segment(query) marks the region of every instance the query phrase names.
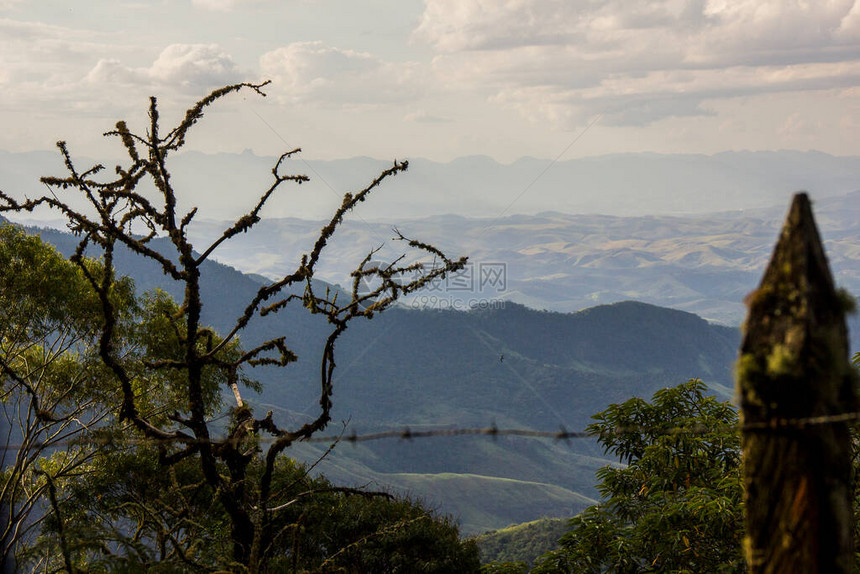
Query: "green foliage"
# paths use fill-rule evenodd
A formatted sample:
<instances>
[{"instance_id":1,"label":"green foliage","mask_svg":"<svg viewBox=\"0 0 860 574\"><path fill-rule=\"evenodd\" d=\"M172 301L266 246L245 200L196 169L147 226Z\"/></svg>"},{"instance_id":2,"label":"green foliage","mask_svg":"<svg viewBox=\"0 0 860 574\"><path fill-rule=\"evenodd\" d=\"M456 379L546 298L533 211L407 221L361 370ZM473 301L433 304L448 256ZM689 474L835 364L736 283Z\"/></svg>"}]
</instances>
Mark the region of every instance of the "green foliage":
<instances>
[{"instance_id":1,"label":"green foliage","mask_svg":"<svg viewBox=\"0 0 860 574\"><path fill-rule=\"evenodd\" d=\"M499 562L495 561L482 565L481 570L481 574L527 574L529 570L528 564L522 561L506 562Z\"/></svg>"},{"instance_id":2,"label":"green foliage","mask_svg":"<svg viewBox=\"0 0 860 574\"><path fill-rule=\"evenodd\" d=\"M475 538L481 551L482 561L486 563L513 563L531 565L541 555L555 548L558 539L567 529L565 520L544 518L539 520L510 526L506 528L488 532Z\"/></svg>"},{"instance_id":3,"label":"green foliage","mask_svg":"<svg viewBox=\"0 0 860 574\"><path fill-rule=\"evenodd\" d=\"M66 481L63 523L77 569L93 571L139 571L170 572L193 566L194 570L244 570L231 560L230 525L224 510L196 466L189 458L171 466L166 473L159 469L157 450L144 443L138 447L113 445L99 452L80 481ZM283 456L278 461L277 483L273 486L280 503L271 510L273 532L269 572L431 572L440 574L478 572L478 552L474 542L460 542L457 526L447 517L437 517L418 503L379 493L336 487L323 477L311 477L307 468ZM57 522L49 522L26 559L41 555L47 564L59 560ZM252 479L264 470L258 463L249 470Z\"/></svg>"},{"instance_id":4,"label":"green foliage","mask_svg":"<svg viewBox=\"0 0 860 574\"><path fill-rule=\"evenodd\" d=\"M42 339L56 329L65 326L78 333L96 334L101 319L99 302L91 291L81 270L58 254L54 248L44 243L37 237L27 235L20 228L8 223L0 223L0 320L5 345L25 345L30 341ZM124 296L128 300L130 283L126 281L121 284ZM97 263L91 261L89 265L94 272L99 272Z\"/></svg>"},{"instance_id":5,"label":"green foliage","mask_svg":"<svg viewBox=\"0 0 860 574\"><path fill-rule=\"evenodd\" d=\"M55 481L78 474L93 452L77 442L88 428L96 428L111 412L102 399L112 392L112 380L98 357L99 329L103 321L103 306L91 291L89 279L104 276L104 267L98 262L84 259L79 267L64 259L54 249L10 224L0 225L0 408L5 419L6 442L16 446L2 451L0 482L0 505L4 513L0 525L0 562L7 566L14 555L27 547L43 513L49 488ZM131 281L123 279L115 282L109 297L116 311L118 332L126 333L136 310Z\"/></svg>"},{"instance_id":6,"label":"green foliage","mask_svg":"<svg viewBox=\"0 0 860 574\"><path fill-rule=\"evenodd\" d=\"M298 525L298 542L295 534L286 535L280 544L290 543L292 550L285 549L275 553L285 557L272 563L274 571L280 571L278 561L284 566L295 559L302 567L311 571L328 572L425 572L458 574L478 571L480 563L477 546L471 541L460 541L457 525L448 517L437 518L420 504L412 501L357 494L347 495L333 492L321 496L317 495L308 499L306 504L292 510L292 517L279 519L285 522ZM317 478L314 489L326 490L326 483Z\"/></svg>"},{"instance_id":7,"label":"green foliage","mask_svg":"<svg viewBox=\"0 0 860 574\"><path fill-rule=\"evenodd\" d=\"M166 293L157 289L142 295L140 304L141 310L136 319L136 328L126 339L127 344L133 345L135 352L127 356L130 371L136 374L133 384L140 408L162 414L152 414L154 423L167 425L167 414L189 412L186 396L188 384L188 372L183 369L166 369L161 366L169 362L178 363L183 360L184 344L187 339L185 314L178 304ZM223 392L225 381L224 374L214 365L204 365L202 369L201 384L202 394L207 416L214 416L223 411L225 404ZM217 346L221 346L216 358L225 364L235 361L243 354L237 337L226 343L210 328L203 328L206 335L198 341L199 352L203 353ZM238 380L248 387L259 390L258 382L238 374Z\"/></svg>"},{"instance_id":8,"label":"green foliage","mask_svg":"<svg viewBox=\"0 0 860 574\"><path fill-rule=\"evenodd\" d=\"M567 572L743 572L744 564L741 551L742 527L739 438L736 427L737 416L733 406L706 395L706 386L700 380L691 380L681 385L657 392L650 403L637 398L613 405L593 417L598 421L588 427L607 452L619 457L622 464L603 468L598 473L604 503L592 507L570 521L570 529L560 540L560 549L544 556L533 572L543 574Z\"/></svg>"}]
</instances>

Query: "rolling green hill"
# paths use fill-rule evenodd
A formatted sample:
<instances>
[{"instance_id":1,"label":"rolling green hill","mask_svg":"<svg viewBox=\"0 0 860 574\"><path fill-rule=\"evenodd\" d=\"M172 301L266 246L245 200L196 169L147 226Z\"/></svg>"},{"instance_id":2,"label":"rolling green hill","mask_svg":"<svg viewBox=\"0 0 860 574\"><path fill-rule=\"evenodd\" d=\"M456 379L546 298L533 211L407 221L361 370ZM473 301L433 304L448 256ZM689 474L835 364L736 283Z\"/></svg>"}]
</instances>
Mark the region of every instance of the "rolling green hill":
<instances>
[{"instance_id":1,"label":"rolling green hill","mask_svg":"<svg viewBox=\"0 0 860 574\"><path fill-rule=\"evenodd\" d=\"M556 548L558 539L568 530L567 520L543 518L535 521L514 525L480 535L476 539L481 552L482 562L524 562L532 565L536 558L549 551Z\"/></svg>"},{"instance_id":2,"label":"rolling green hill","mask_svg":"<svg viewBox=\"0 0 860 574\"><path fill-rule=\"evenodd\" d=\"M390 479L415 494L420 493L423 498L430 500L443 498L452 506L461 510L459 517L462 529L467 532L481 532L487 524L498 523L512 517L516 520L530 520L536 512L540 515L560 514L572 516L598 501L555 485L543 483L468 474L442 473L438 474L393 474ZM493 491L494 497L482 496L485 491Z\"/></svg>"}]
</instances>

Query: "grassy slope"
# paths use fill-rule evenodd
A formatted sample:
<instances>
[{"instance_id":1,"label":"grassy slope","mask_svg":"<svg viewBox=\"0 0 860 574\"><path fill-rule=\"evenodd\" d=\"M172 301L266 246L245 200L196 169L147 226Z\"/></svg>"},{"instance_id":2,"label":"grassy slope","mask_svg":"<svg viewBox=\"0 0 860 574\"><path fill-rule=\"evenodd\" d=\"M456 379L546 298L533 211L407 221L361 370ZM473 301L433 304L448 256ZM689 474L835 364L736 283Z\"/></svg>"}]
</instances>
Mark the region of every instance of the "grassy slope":
<instances>
[{"instance_id":1,"label":"grassy slope","mask_svg":"<svg viewBox=\"0 0 860 574\"><path fill-rule=\"evenodd\" d=\"M412 474L400 473L387 476L391 481L400 485L415 496L419 496L431 504L443 497L456 508L462 509L458 516L463 534L470 535L483 531L486 524L497 523L519 518L525 520L541 514L560 513L572 516L597 501L572 491L550 484L476 475L444 473L438 474ZM490 491L492 496L485 496Z\"/></svg>"},{"instance_id":2,"label":"grassy slope","mask_svg":"<svg viewBox=\"0 0 860 574\"><path fill-rule=\"evenodd\" d=\"M482 562L486 563L494 561L505 562L511 562L522 561L532 565L536 558L547 552L556 548L558 539L568 530L567 521L562 519L544 518L534 521L514 525L477 536L476 540L481 552Z\"/></svg>"}]
</instances>

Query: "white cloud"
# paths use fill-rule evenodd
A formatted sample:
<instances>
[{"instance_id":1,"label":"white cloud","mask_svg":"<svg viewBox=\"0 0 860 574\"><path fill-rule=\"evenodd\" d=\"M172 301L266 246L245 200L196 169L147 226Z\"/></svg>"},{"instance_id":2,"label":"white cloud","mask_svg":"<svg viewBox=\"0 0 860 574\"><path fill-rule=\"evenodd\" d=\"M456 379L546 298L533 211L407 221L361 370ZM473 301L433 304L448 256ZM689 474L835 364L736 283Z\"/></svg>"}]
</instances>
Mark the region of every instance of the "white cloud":
<instances>
[{"instance_id":1,"label":"white cloud","mask_svg":"<svg viewBox=\"0 0 860 574\"><path fill-rule=\"evenodd\" d=\"M12 111L29 111L38 115L76 112L87 113L87 109L97 109L104 104L96 94L90 93L87 77L94 63L110 52L126 56L129 52L110 44L105 34L36 22L0 19L0 35L3 39L3 48L0 52L0 68L4 69L0 77L3 107Z\"/></svg>"},{"instance_id":2,"label":"white cloud","mask_svg":"<svg viewBox=\"0 0 860 574\"><path fill-rule=\"evenodd\" d=\"M22 4L24 0L0 0L0 11L6 11L11 10Z\"/></svg>"},{"instance_id":3,"label":"white cloud","mask_svg":"<svg viewBox=\"0 0 860 574\"><path fill-rule=\"evenodd\" d=\"M192 6L214 11L227 12L233 11L242 8L246 8L253 5L260 4L262 0L192 0Z\"/></svg>"},{"instance_id":4,"label":"white cloud","mask_svg":"<svg viewBox=\"0 0 860 574\"><path fill-rule=\"evenodd\" d=\"M164 49L148 71L148 75L156 82L163 84L197 88L204 86L210 88L235 82L239 73L233 59L216 44L173 44Z\"/></svg>"},{"instance_id":5,"label":"white cloud","mask_svg":"<svg viewBox=\"0 0 860 574\"><path fill-rule=\"evenodd\" d=\"M0 18L0 34L9 49L0 51L0 87L3 105L9 111L35 110L40 115L70 115L115 118L137 109L148 95L158 94L164 102L179 96L187 103L189 94L198 96L213 88L243 80L243 75L230 56L215 44L174 44L166 47L146 65L133 65L145 61L146 55L138 47L119 44L115 35L32 22L22 22Z\"/></svg>"},{"instance_id":6,"label":"white cloud","mask_svg":"<svg viewBox=\"0 0 860 574\"><path fill-rule=\"evenodd\" d=\"M277 4L277 1L273 3L269 0L191 0L191 5L197 8L201 8L205 10L210 10L214 12L236 12L262 6L266 4Z\"/></svg>"},{"instance_id":7,"label":"white cloud","mask_svg":"<svg viewBox=\"0 0 860 574\"><path fill-rule=\"evenodd\" d=\"M587 3L580 0L567 1L563 0L427 0L425 11L414 34L415 38L429 43L444 52L478 49L497 49L528 45L565 44L578 40L582 32L575 24L575 15L583 9Z\"/></svg>"},{"instance_id":8,"label":"white cloud","mask_svg":"<svg viewBox=\"0 0 860 574\"><path fill-rule=\"evenodd\" d=\"M437 52L432 64L440 80L449 88L476 91L497 102L514 107L527 116L571 126L603 112L606 123L639 125L670 116L705 115L712 113L704 103L710 99L779 91L813 90L860 85L860 2L849 0L615 0L597 3L585 0L426 0L424 12L412 39L428 44Z\"/></svg>"},{"instance_id":9,"label":"white cloud","mask_svg":"<svg viewBox=\"0 0 860 574\"><path fill-rule=\"evenodd\" d=\"M138 84L146 82L146 75L144 71L140 70L135 70L122 65L119 59L108 58L99 60L96 65L86 76L86 81L95 84L106 84L121 85Z\"/></svg>"},{"instance_id":10,"label":"white cloud","mask_svg":"<svg viewBox=\"0 0 860 574\"><path fill-rule=\"evenodd\" d=\"M192 6L218 11L229 11L235 8L240 3L239 0L192 0Z\"/></svg>"},{"instance_id":11,"label":"white cloud","mask_svg":"<svg viewBox=\"0 0 860 574\"><path fill-rule=\"evenodd\" d=\"M101 46L97 35L58 26L36 22L24 22L0 17L0 35L3 39L3 48L0 52L0 65L8 72L11 84L17 81L40 81L49 79L53 81L70 81L79 76L87 66L81 62L98 51Z\"/></svg>"},{"instance_id":12,"label":"white cloud","mask_svg":"<svg viewBox=\"0 0 860 574\"><path fill-rule=\"evenodd\" d=\"M819 0L812 2L801 0L743 0L728 2L724 0L709 0L703 12L708 20L708 26L695 36L686 54L688 62L706 64L788 64L800 62L815 62L857 58L860 46L860 37L848 38L838 32L843 22L855 8L855 0Z\"/></svg>"},{"instance_id":13,"label":"white cloud","mask_svg":"<svg viewBox=\"0 0 860 574\"><path fill-rule=\"evenodd\" d=\"M163 49L151 65L144 67L128 67L116 58L103 58L89 71L84 80L88 85L111 88L134 85L160 91L165 89L199 93L203 91L239 81L244 77L230 55L225 52L216 44L172 44Z\"/></svg>"},{"instance_id":14,"label":"white cloud","mask_svg":"<svg viewBox=\"0 0 860 574\"><path fill-rule=\"evenodd\" d=\"M434 115L429 113L425 110L419 110L405 115L404 120L408 122L432 124L439 124L450 123L452 120L446 117Z\"/></svg>"},{"instance_id":15,"label":"white cloud","mask_svg":"<svg viewBox=\"0 0 860 574\"><path fill-rule=\"evenodd\" d=\"M855 2L851 10L841 21L839 27L835 33L837 38L848 40L855 40L860 34L860 2Z\"/></svg>"},{"instance_id":16,"label":"white cloud","mask_svg":"<svg viewBox=\"0 0 860 574\"><path fill-rule=\"evenodd\" d=\"M290 44L264 54L260 59L261 75L275 81L271 92L290 102L340 106L361 105L382 105L395 101L401 101L418 94L419 77L416 64L386 62L367 53L341 49L325 45L321 42L301 42Z\"/></svg>"},{"instance_id":17,"label":"white cloud","mask_svg":"<svg viewBox=\"0 0 860 574\"><path fill-rule=\"evenodd\" d=\"M794 138L798 136L808 136L820 133L822 127L820 123L812 124L807 120L802 117L800 113L796 112L785 119L782 125L777 129L777 133L782 136Z\"/></svg>"}]
</instances>

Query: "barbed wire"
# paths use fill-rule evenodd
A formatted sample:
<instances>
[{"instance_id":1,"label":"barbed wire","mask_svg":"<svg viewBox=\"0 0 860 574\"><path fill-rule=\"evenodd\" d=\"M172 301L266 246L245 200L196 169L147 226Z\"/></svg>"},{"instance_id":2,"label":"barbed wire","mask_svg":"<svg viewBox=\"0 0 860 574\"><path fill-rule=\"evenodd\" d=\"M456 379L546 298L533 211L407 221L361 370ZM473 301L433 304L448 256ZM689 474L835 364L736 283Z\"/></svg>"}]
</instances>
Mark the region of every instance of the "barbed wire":
<instances>
[{"instance_id":1,"label":"barbed wire","mask_svg":"<svg viewBox=\"0 0 860 574\"><path fill-rule=\"evenodd\" d=\"M696 424L672 427L638 425L617 427L612 429L569 431L562 427L559 431L546 431L520 428L474 427L421 430L413 430L408 426L400 429L359 434L355 432L350 434L324 435L300 439L295 443L345 443L352 444L390 439L411 440L440 437L474 436L544 438L559 441L639 434L646 434L654 436L690 435L697 436L720 433L734 433L791 429L797 430L828 424L847 423L860 420L860 411L836 414L796 418L785 418L775 417L767 420L734 424L724 424L716 425ZM145 439L103 437L94 436L84 439L70 439L53 442L29 442L27 448L51 448L81 444L141 445L168 442ZM0 445L0 450L15 451L24 447L24 443ZM278 437L256 437L257 443L264 444L276 441ZM225 439L214 438L207 441L213 444ZM181 440L186 445L195 441Z\"/></svg>"},{"instance_id":2,"label":"barbed wire","mask_svg":"<svg viewBox=\"0 0 860 574\"><path fill-rule=\"evenodd\" d=\"M357 443L393 439L408 440L448 436L489 436L493 437L516 436L531 438L545 438L561 440L595 438L597 434L586 431L569 432L563 429L558 431L545 431L517 428L477 427L427 430L413 430L407 427L401 429L360 434L354 432L346 435L325 435L299 439L295 443ZM52 442L46 445L50 447L69 446L76 444L107 444L128 445L151 444L171 441L156 441L143 438L139 439L129 438L117 439L110 437L90 437L86 439L74 439ZM276 441L278 437L270 436L256 437L257 443L264 444ZM19 450L22 444L0 445L0 450ZM29 445L38 448L46 443L34 442ZM182 444L191 444L195 442L184 439ZM210 439L210 443L217 443L219 439Z\"/></svg>"}]
</instances>

